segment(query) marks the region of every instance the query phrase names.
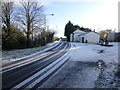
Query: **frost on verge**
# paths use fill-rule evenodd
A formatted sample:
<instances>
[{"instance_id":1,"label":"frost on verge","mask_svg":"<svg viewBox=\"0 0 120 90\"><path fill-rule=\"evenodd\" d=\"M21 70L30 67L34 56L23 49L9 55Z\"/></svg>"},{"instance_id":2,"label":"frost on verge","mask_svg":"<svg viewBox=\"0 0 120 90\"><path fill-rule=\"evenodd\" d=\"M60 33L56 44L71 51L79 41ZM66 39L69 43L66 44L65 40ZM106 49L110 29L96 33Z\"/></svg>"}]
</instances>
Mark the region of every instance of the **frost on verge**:
<instances>
[{"instance_id":1,"label":"frost on verge","mask_svg":"<svg viewBox=\"0 0 120 90\"><path fill-rule=\"evenodd\" d=\"M100 72L100 73L97 80L95 82L95 87L98 88L116 88L120 87L120 77L119 79L116 75L115 77L115 72L117 72L117 63L109 63L108 65L107 63L107 68L101 71Z\"/></svg>"}]
</instances>

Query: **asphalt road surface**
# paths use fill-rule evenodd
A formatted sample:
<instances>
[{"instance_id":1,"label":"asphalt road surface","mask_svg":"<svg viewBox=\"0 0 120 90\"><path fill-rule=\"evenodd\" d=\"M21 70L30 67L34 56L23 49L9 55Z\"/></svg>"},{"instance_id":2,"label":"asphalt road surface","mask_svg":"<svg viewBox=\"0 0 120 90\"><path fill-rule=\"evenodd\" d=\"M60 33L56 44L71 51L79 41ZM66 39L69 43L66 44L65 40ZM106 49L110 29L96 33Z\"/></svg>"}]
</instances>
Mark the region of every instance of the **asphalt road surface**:
<instances>
[{"instance_id":1,"label":"asphalt road surface","mask_svg":"<svg viewBox=\"0 0 120 90\"><path fill-rule=\"evenodd\" d=\"M2 74L2 79L3 89L7 88L8 89L12 88L21 82L25 80L31 76L36 73L50 64L54 62L59 58L64 55L67 51L62 49L67 49L71 46L69 46L69 43L65 42L60 42L60 44L59 44L53 48L46 51L42 53L41 53L38 55L33 56L29 58L27 58L23 60L13 63L9 65L9 64L5 66L4 67Z\"/></svg>"},{"instance_id":2,"label":"asphalt road surface","mask_svg":"<svg viewBox=\"0 0 120 90\"><path fill-rule=\"evenodd\" d=\"M59 71L48 80L38 88L95 88L95 83L94 83L97 78L99 74L98 66L96 62L90 62L76 61L78 62L74 61L68 61Z\"/></svg>"}]
</instances>

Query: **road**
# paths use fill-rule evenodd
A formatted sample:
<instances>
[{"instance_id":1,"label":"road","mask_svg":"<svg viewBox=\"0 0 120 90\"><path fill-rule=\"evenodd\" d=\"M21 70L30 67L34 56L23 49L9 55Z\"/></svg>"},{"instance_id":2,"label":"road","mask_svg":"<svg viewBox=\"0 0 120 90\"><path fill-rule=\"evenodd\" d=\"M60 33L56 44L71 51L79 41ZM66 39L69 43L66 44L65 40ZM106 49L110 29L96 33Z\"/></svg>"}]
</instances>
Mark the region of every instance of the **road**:
<instances>
[{"instance_id":1,"label":"road","mask_svg":"<svg viewBox=\"0 0 120 90\"><path fill-rule=\"evenodd\" d=\"M57 61L60 57L64 56L67 51L70 47L70 44L66 42L60 42L60 43L53 47L53 48L46 50L46 51L33 56L25 58L21 60L13 62L9 64L4 65L3 68L2 72L2 76L3 82L2 80L3 88L2 86L3 90L5 88L9 89L18 87L20 83L20 86L22 81L23 82L31 77L37 73L41 71L41 73L43 69L48 67L48 66L52 68L52 66L53 68L52 63L54 66L60 62L60 61L61 60ZM27 83L21 86L20 87L21 89L26 88L30 84L36 80L37 79L30 79L32 80ZM37 84L32 87L33 88L37 88L41 82L38 82ZM43 71L45 72L41 74L41 76L37 77L38 78L42 76L42 75L43 74L49 72L47 71ZM55 71L50 72L50 74L52 74L57 70L53 70ZM51 76L49 74L45 79ZM57 66L62 66L62 65L64 62L61 64ZM61 67L56 67L56 69L58 69ZM42 82L45 81L43 78ZM68 60L68 58L65 59ZM46 69L47 70L50 68ZM55 64L54 64L53 63L55 63Z\"/></svg>"}]
</instances>

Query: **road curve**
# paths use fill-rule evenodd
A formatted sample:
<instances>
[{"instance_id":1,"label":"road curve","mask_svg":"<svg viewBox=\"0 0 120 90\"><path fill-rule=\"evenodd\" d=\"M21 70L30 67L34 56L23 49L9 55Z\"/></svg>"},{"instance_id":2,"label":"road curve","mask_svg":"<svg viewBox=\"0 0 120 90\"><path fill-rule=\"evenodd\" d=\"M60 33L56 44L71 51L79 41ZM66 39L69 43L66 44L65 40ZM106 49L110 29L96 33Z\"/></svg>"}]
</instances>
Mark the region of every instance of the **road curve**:
<instances>
[{"instance_id":1,"label":"road curve","mask_svg":"<svg viewBox=\"0 0 120 90\"><path fill-rule=\"evenodd\" d=\"M6 65L7 68L4 67L3 71L2 72L2 82L3 86L2 88L4 89L9 88L10 89L21 85L21 82L25 82L25 80L29 79L31 77L39 72L40 72L44 69L47 68L45 72L41 74L41 77L44 77L45 75L42 76L42 74L48 73L51 74L55 72L58 68L59 65L59 67L64 63L66 62L62 59L66 57L64 56L69 49L70 48L70 44L66 42L60 42L60 43L52 48L47 50L44 52L40 53L36 55L19 61L11 64L10 65ZM37 75L37 78L33 79L25 85L21 86L20 88L30 87L29 86L28 84L29 84L35 81L35 80L40 78L40 76L38 77ZM39 81L36 86L35 84L32 88L34 87L35 88L39 85ZM52 70L54 71L51 72L47 70L50 70L50 67L53 68ZM54 70L54 68L52 67L56 67L56 70ZM60 65L60 62L64 62L62 63ZM49 74L47 78L50 76ZM65 59L68 60L68 58ZM42 83L44 81L43 79ZM53 66L51 65L53 64ZM62 57L63 56L65 57Z\"/></svg>"}]
</instances>

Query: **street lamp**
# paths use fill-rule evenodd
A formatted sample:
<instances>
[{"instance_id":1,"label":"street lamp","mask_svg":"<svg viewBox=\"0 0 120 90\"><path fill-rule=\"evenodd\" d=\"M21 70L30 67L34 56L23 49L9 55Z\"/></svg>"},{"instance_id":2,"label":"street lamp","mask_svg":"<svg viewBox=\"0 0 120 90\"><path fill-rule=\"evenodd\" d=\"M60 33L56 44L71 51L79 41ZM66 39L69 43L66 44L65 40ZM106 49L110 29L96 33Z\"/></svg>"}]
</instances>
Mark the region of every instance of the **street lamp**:
<instances>
[{"instance_id":1,"label":"street lamp","mask_svg":"<svg viewBox=\"0 0 120 90\"><path fill-rule=\"evenodd\" d=\"M55 16L53 15L55 14L45 14L45 30L47 30L47 15Z\"/></svg>"},{"instance_id":2,"label":"street lamp","mask_svg":"<svg viewBox=\"0 0 120 90\"><path fill-rule=\"evenodd\" d=\"M45 31L47 31L47 15L55 16L53 15L55 14L45 14ZM45 43L46 41L46 36L45 38Z\"/></svg>"}]
</instances>

